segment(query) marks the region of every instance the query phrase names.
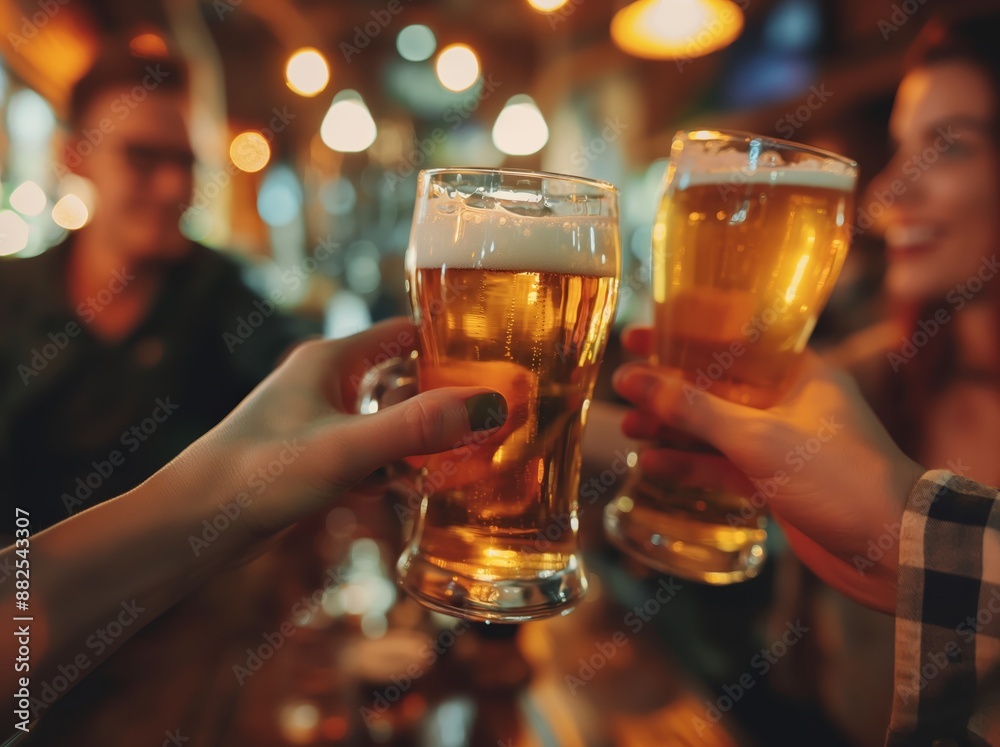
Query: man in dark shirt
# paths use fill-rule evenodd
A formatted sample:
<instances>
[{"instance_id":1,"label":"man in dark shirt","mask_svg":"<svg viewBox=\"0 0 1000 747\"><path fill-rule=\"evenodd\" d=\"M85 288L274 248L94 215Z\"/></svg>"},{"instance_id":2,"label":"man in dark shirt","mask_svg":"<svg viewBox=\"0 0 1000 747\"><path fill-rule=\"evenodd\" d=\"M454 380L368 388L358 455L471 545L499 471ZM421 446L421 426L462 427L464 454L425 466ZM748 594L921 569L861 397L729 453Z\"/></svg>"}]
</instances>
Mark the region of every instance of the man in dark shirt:
<instances>
[{"instance_id":1,"label":"man in dark shirt","mask_svg":"<svg viewBox=\"0 0 1000 747\"><path fill-rule=\"evenodd\" d=\"M268 372L293 342L316 331L303 321L284 315L243 285L237 263L184 237L179 228L180 207L191 201L194 159L186 125L188 98L186 69L176 61L112 53L102 56L74 88L69 110L70 135L63 158L66 167L92 182L97 201L90 222L61 245L34 258L0 261L0 474L4 474L4 516L13 517L15 506L29 511L35 532L137 485L227 414ZM0 534L11 534L11 518Z\"/></svg>"}]
</instances>

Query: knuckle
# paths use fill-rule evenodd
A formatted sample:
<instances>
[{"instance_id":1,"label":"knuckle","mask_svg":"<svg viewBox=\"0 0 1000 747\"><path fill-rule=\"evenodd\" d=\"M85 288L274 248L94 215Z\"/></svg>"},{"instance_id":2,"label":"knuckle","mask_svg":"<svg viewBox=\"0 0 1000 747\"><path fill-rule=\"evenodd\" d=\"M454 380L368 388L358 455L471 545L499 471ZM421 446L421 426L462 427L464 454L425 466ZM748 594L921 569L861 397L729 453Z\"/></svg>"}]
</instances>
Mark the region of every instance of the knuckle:
<instances>
[{"instance_id":1,"label":"knuckle","mask_svg":"<svg viewBox=\"0 0 1000 747\"><path fill-rule=\"evenodd\" d=\"M427 444L436 441L445 430L446 418L445 412L442 408L431 405L423 398L418 397L405 403L404 421L408 429L418 438L420 443Z\"/></svg>"}]
</instances>

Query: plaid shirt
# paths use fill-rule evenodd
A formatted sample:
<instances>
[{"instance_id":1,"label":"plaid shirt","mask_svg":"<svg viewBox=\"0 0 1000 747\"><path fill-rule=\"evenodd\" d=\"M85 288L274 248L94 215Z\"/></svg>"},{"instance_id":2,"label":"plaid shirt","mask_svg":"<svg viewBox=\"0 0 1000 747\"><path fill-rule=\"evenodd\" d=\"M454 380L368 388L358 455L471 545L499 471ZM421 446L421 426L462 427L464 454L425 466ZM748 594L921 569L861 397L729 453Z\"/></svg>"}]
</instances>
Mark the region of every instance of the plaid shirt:
<instances>
[{"instance_id":1,"label":"plaid shirt","mask_svg":"<svg viewBox=\"0 0 1000 747\"><path fill-rule=\"evenodd\" d=\"M909 496L901 526L895 642L895 682L892 715L886 742L887 747L950 747L960 745L1000 745L1000 504L998 491L945 471L926 472Z\"/></svg>"}]
</instances>

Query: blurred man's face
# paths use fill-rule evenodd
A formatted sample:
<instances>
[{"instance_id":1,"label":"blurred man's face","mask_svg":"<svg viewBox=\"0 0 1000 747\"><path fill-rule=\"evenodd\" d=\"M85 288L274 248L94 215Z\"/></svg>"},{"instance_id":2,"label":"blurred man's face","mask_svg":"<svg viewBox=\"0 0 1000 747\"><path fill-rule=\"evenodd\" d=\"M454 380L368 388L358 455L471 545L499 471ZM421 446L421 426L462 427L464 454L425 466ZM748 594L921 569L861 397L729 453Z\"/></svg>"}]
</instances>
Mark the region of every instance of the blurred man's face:
<instances>
[{"instance_id":1,"label":"blurred man's face","mask_svg":"<svg viewBox=\"0 0 1000 747\"><path fill-rule=\"evenodd\" d=\"M188 99L183 93L150 91L141 102L135 99L128 88L112 88L93 101L70 140L69 148L78 147L84 137L93 147L75 151L90 153L84 157L68 157L67 162L74 171L92 181L96 192L95 209L92 221L95 233L111 243L110 250L136 261L168 261L182 257L190 246L178 228L182 207L190 202L193 183L193 156L186 123Z\"/></svg>"}]
</instances>

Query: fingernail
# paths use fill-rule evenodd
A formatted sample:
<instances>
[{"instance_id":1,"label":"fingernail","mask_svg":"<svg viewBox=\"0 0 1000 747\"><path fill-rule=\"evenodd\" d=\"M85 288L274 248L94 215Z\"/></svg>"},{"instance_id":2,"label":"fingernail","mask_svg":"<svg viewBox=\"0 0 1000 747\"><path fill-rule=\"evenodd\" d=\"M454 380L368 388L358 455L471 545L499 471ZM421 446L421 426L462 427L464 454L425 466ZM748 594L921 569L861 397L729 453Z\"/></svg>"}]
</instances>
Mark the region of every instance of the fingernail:
<instances>
[{"instance_id":1,"label":"fingernail","mask_svg":"<svg viewBox=\"0 0 1000 747\"><path fill-rule=\"evenodd\" d=\"M493 392L476 395L466 400L465 405L468 414L471 431L483 431L498 428L505 423L508 415L508 409L506 401L501 394Z\"/></svg>"}]
</instances>

